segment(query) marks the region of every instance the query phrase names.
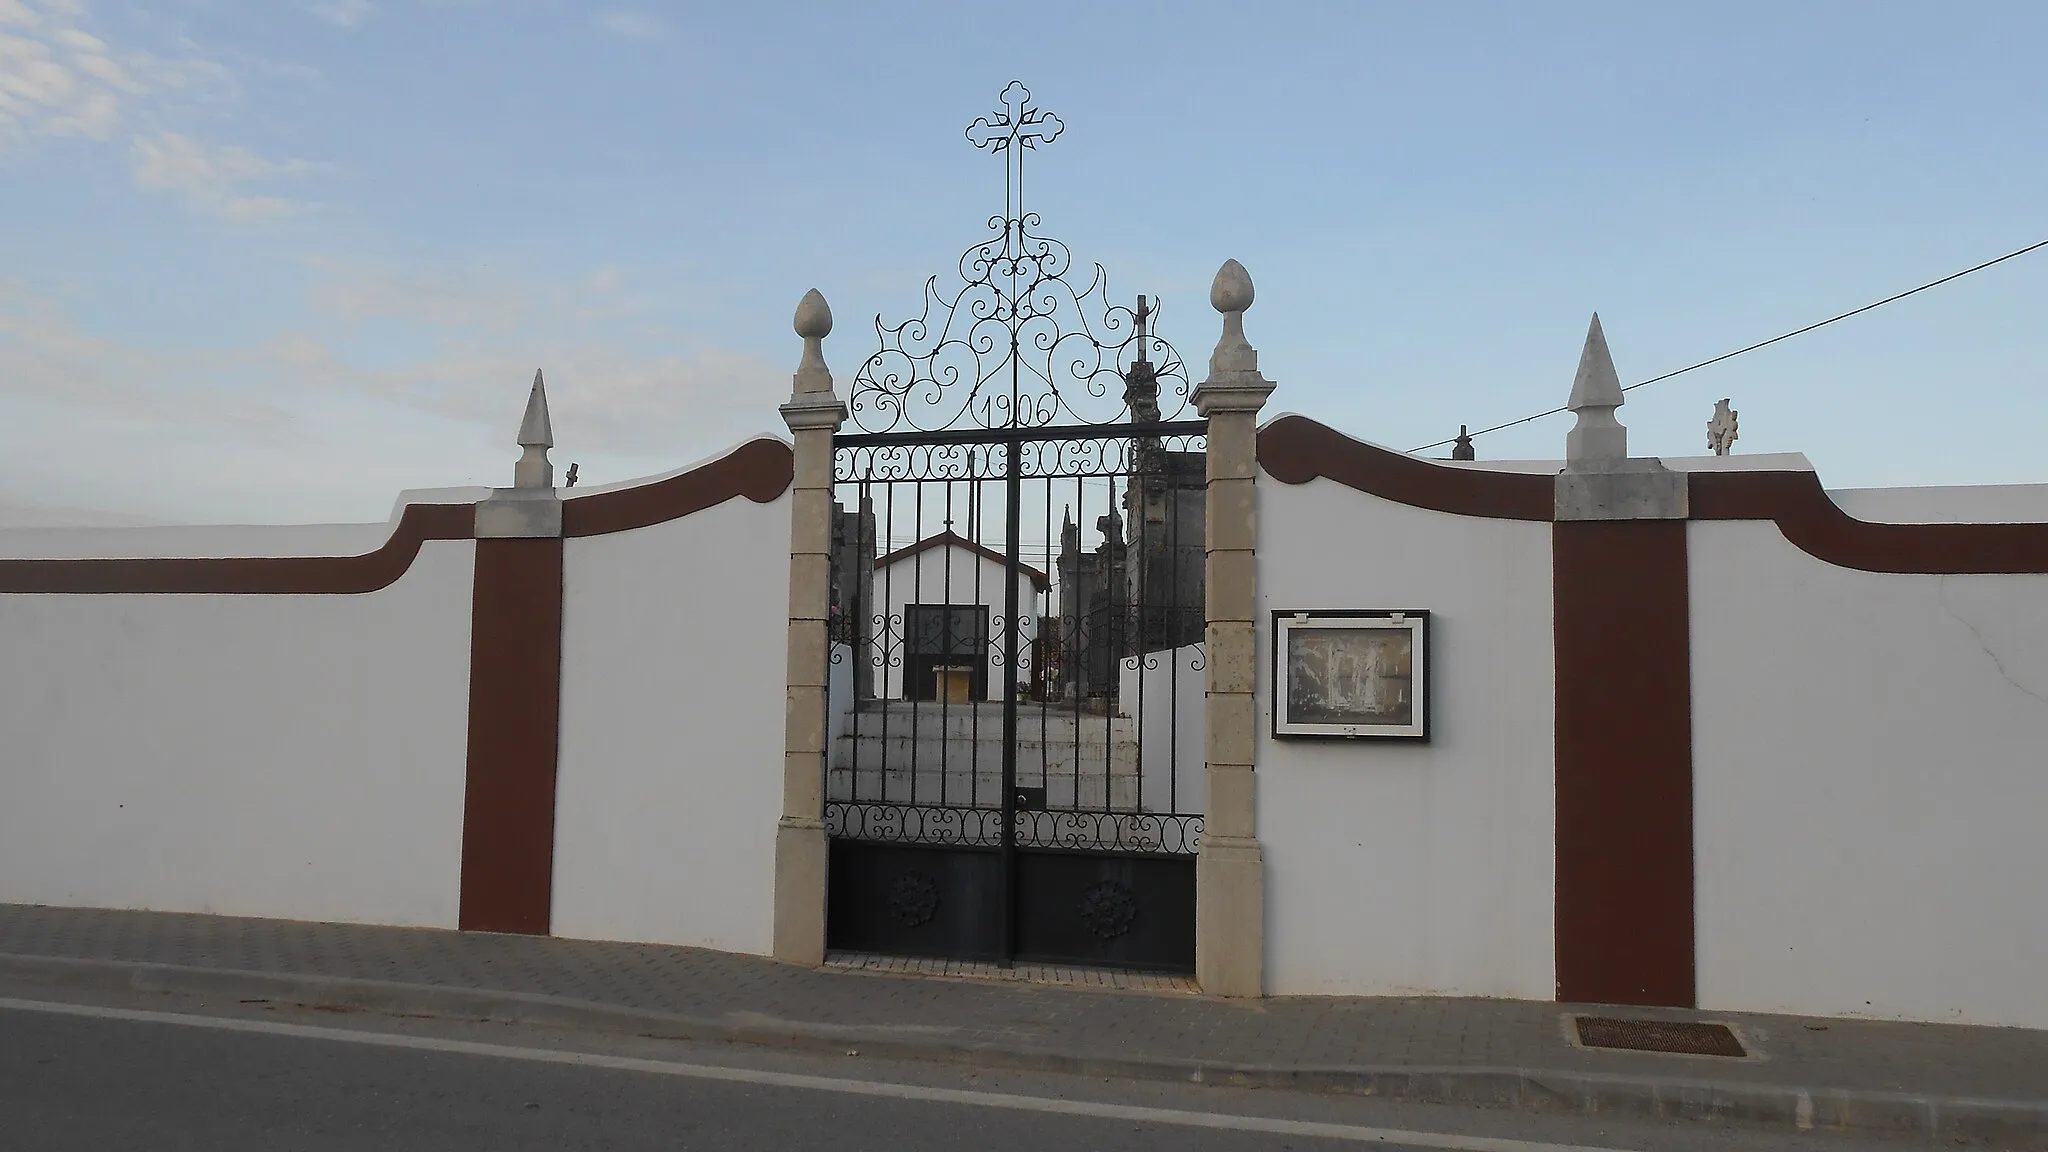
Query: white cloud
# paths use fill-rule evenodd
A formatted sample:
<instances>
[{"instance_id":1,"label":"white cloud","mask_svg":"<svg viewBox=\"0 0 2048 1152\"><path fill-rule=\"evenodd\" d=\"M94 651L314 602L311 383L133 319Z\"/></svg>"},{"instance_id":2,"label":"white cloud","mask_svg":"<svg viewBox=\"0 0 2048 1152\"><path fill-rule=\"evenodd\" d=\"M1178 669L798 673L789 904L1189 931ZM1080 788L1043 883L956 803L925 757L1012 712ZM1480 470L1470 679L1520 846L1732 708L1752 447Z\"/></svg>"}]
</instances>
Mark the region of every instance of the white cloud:
<instances>
[{"instance_id":1,"label":"white cloud","mask_svg":"<svg viewBox=\"0 0 2048 1152\"><path fill-rule=\"evenodd\" d=\"M525 394L516 386L539 367L564 382L549 389L559 428L580 426L595 448L626 452L655 451L674 442L679 429L752 427L771 417L787 386L785 372L746 354L716 348L674 352L675 340L660 340L665 349L649 349L647 310L621 295L629 277L618 267L600 267L582 278L526 284L483 272L399 270L317 259L313 306L344 323L370 320L411 322L429 328L437 352L412 364L378 373L347 373L304 344L293 348L296 370L341 389L359 389L448 417L499 423L516 419Z\"/></svg>"},{"instance_id":2,"label":"white cloud","mask_svg":"<svg viewBox=\"0 0 2048 1152\"><path fill-rule=\"evenodd\" d=\"M270 161L238 146L207 145L178 133L163 133L151 139L137 137L132 143L136 183L143 188L182 193L199 206L229 217L243 219L291 214L304 206L279 197L241 195L238 190L244 185L304 175L325 170L324 165L302 160Z\"/></svg>"},{"instance_id":3,"label":"white cloud","mask_svg":"<svg viewBox=\"0 0 2048 1152\"><path fill-rule=\"evenodd\" d=\"M145 52L125 54L126 65L136 79L135 93L164 99L174 95L216 100L228 104L240 96L240 91L233 72L220 62L192 56L164 57Z\"/></svg>"},{"instance_id":4,"label":"white cloud","mask_svg":"<svg viewBox=\"0 0 2048 1152\"><path fill-rule=\"evenodd\" d=\"M196 351L157 351L88 331L42 292L0 281L0 403L25 450L0 461L0 499L135 512L173 521L382 519L400 488L505 481L516 455L515 434L535 367L546 370L561 468L578 461L588 483L609 482L654 473L723 448L743 436L780 428L775 406L785 398L788 368L741 352L645 335L657 320L630 300L614 300L605 319L585 316L594 295L616 296L628 277L607 268L562 278L560 288L508 289L481 274L403 272L329 262L315 265L314 313L293 328L252 345ZM390 324L415 325L417 352L391 362Z\"/></svg>"},{"instance_id":5,"label":"white cloud","mask_svg":"<svg viewBox=\"0 0 2048 1152\"><path fill-rule=\"evenodd\" d=\"M180 193L198 208L231 218L246 219L287 214L304 206L275 194L250 192L243 185L318 172L324 167L303 160L269 161L241 147L211 144L158 126L193 101L233 104L240 94L230 69L193 53L174 57L120 49L86 27L83 6L70 0L0 0L0 149L40 137L78 137L104 142L128 134L139 188ZM339 8L355 9L362 1L335 0Z\"/></svg>"},{"instance_id":6,"label":"white cloud","mask_svg":"<svg viewBox=\"0 0 2048 1152\"><path fill-rule=\"evenodd\" d=\"M623 38L646 41L660 39L667 34L666 25L649 14L628 10L611 10L599 15L595 22L600 29Z\"/></svg>"},{"instance_id":7,"label":"white cloud","mask_svg":"<svg viewBox=\"0 0 2048 1152\"><path fill-rule=\"evenodd\" d=\"M312 303L326 313L347 320L401 318L438 326L504 332L520 330L538 309L532 294L489 282L485 276L454 271L433 272L372 267L326 258L314 258L308 262L320 276L312 291Z\"/></svg>"},{"instance_id":8,"label":"white cloud","mask_svg":"<svg viewBox=\"0 0 2048 1152\"><path fill-rule=\"evenodd\" d=\"M216 426L234 426L241 434L269 435L288 424L287 412L262 396L232 386L231 377L239 366L237 354L217 352L162 354L102 338L78 329L57 303L20 283L0 284L0 392L88 407L112 409L174 427L195 420Z\"/></svg>"},{"instance_id":9,"label":"white cloud","mask_svg":"<svg viewBox=\"0 0 2048 1152\"><path fill-rule=\"evenodd\" d=\"M124 91L134 91L138 87L120 64L104 54L88 53L79 56L75 63L80 71L112 88Z\"/></svg>"},{"instance_id":10,"label":"white cloud","mask_svg":"<svg viewBox=\"0 0 2048 1152\"><path fill-rule=\"evenodd\" d=\"M95 92L88 95L70 111L50 121L51 132L58 134L74 134L101 141L110 139L119 120L118 102L106 92Z\"/></svg>"},{"instance_id":11,"label":"white cloud","mask_svg":"<svg viewBox=\"0 0 2048 1152\"><path fill-rule=\"evenodd\" d=\"M307 11L327 22L343 28L354 28L376 9L370 0L315 0L305 5Z\"/></svg>"},{"instance_id":12,"label":"white cloud","mask_svg":"<svg viewBox=\"0 0 2048 1152\"><path fill-rule=\"evenodd\" d=\"M107 43L80 29L73 27L61 27L56 30L53 39L76 52L104 56L108 51Z\"/></svg>"},{"instance_id":13,"label":"white cloud","mask_svg":"<svg viewBox=\"0 0 2048 1152\"><path fill-rule=\"evenodd\" d=\"M0 145L37 136L82 136L103 140L111 136L120 119L121 97L139 95L144 87L105 41L77 24L82 15L74 4L0 0ZM154 58L137 58L154 67Z\"/></svg>"}]
</instances>

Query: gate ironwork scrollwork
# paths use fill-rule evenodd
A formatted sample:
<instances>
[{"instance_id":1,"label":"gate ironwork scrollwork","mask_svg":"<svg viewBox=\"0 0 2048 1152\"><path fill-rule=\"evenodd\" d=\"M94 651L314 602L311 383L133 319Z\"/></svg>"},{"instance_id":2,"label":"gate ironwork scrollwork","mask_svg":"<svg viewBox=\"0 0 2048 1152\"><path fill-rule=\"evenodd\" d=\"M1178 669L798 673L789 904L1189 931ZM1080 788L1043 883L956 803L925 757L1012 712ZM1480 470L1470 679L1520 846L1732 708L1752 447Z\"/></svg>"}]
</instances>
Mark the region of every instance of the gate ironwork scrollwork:
<instances>
[{"instance_id":1,"label":"gate ironwork scrollwork","mask_svg":"<svg viewBox=\"0 0 2048 1152\"><path fill-rule=\"evenodd\" d=\"M1025 156L1062 134L1060 119L1033 106L1025 86L1014 82L1001 93L999 111L976 120L966 131L971 143L1006 159L1005 211L988 219L989 235L966 248L957 261L960 284L942 289L936 274L926 281L923 313L893 325L874 321L881 348L863 363L849 391L848 415L859 428L870 433L937 431L971 422L985 428L1047 426L1063 420L1087 421L1082 398L1121 400L1122 408L1096 416L1100 421L1177 419L1186 413L1190 389L1183 363L1171 345L1147 331L1154 314L1143 301L1136 308L1109 300L1106 271L1095 263L1085 285L1070 279L1075 259L1066 243L1041 233L1042 218L1024 207ZM1133 404L1120 396L1134 367L1142 362L1165 391L1170 410Z\"/></svg>"},{"instance_id":2,"label":"gate ironwork scrollwork","mask_svg":"<svg viewBox=\"0 0 2048 1152\"><path fill-rule=\"evenodd\" d=\"M835 436L834 483L849 500L837 514L829 657L843 710L831 714L825 817L837 856L828 940L851 950L918 949L1008 962L1013 956L1176 969L1192 967L1193 856L1202 835L1200 726L1186 721L1200 705L1206 421L1189 418L1191 388L1181 356L1156 333L1156 302L1112 303L1101 265L1082 267L1024 203L1025 158L1066 128L1015 82L966 133L973 146L1005 159L1004 210L957 260L958 285L926 280L921 314L893 325L876 316L878 350L861 364L846 397L853 430Z\"/></svg>"}]
</instances>

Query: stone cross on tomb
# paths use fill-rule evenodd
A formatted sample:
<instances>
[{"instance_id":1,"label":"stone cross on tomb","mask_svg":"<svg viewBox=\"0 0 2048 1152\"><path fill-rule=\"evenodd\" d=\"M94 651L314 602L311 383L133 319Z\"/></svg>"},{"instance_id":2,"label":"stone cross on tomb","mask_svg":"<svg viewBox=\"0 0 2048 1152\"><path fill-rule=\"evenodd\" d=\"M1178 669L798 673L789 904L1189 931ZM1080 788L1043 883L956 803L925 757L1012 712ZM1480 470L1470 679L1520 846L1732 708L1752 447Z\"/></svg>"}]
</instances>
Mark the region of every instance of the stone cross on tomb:
<instances>
[{"instance_id":1,"label":"stone cross on tomb","mask_svg":"<svg viewBox=\"0 0 2048 1152\"><path fill-rule=\"evenodd\" d=\"M1724 398L1717 402L1713 416L1707 423L1707 437L1708 447L1717 456L1727 456L1738 436L1738 413L1730 408L1730 399Z\"/></svg>"}]
</instances>

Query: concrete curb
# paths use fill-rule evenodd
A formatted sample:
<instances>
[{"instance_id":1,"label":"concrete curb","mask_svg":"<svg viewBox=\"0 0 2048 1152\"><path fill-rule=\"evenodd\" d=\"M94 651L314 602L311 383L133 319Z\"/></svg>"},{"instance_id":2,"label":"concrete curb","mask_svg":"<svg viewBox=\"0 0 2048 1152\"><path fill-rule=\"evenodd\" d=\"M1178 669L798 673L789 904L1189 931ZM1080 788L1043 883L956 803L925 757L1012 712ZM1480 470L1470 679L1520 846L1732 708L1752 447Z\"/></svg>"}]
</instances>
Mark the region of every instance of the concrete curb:
<instances>
[{"instance_id":1,"label":"concrete curb","mask_svg":"<svg viewBox=\"0 0 2048 1152\"><path fill-rule=\"evenodd\" d=\"M648 1012L553 996L358 979L103 960L0 954L0 979L85 991L130 991L276 1002L307 1008L346 1009L391 1016L425 1016L698 1041L732 1042L822 1053L972 1064L987 1067L1117 1078L1355 1094L1407 1101L1672 1119L1722 1120L1814 1130L1855 1131L1996 1142L2035 1140L2048 1134L2048 1103L1723 1081L1675 1076L1642 1077L1514 1067L1325 1066L1317 1067L1234 1064L1194 1059L1107 1056L957 1039L944 1030L817 1024L739 1012L712 1019Z\"/></svg>"}]
</instances>

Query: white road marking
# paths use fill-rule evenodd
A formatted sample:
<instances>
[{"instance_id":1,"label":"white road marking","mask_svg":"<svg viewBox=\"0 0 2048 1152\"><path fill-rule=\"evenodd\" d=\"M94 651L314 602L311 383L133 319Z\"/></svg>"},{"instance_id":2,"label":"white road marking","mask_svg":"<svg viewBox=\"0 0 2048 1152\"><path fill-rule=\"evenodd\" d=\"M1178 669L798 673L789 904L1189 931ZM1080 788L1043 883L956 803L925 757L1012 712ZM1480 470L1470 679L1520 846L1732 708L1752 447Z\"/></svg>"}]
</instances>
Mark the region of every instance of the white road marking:
<instances>
[{"instance_id":1,"label":"white road marking","mask_svg":"<svg viewBox=\"0 0 2048 1152\"><path fill-rule=\"evenodd\" d=\"M1567 1145L1457 1134L1393 1129L931 1087L534 1048L349 1029L0 997L0 1009L106 1020L191 1027L228 1032L318 1040L378 1047L486 1057L860 1096L996 1108L1119 1121L1275 1134L1361 1143L1443 1149L1452 1152L1626 1152L1604 1146Z\"/></svg>"}]
</instances>

